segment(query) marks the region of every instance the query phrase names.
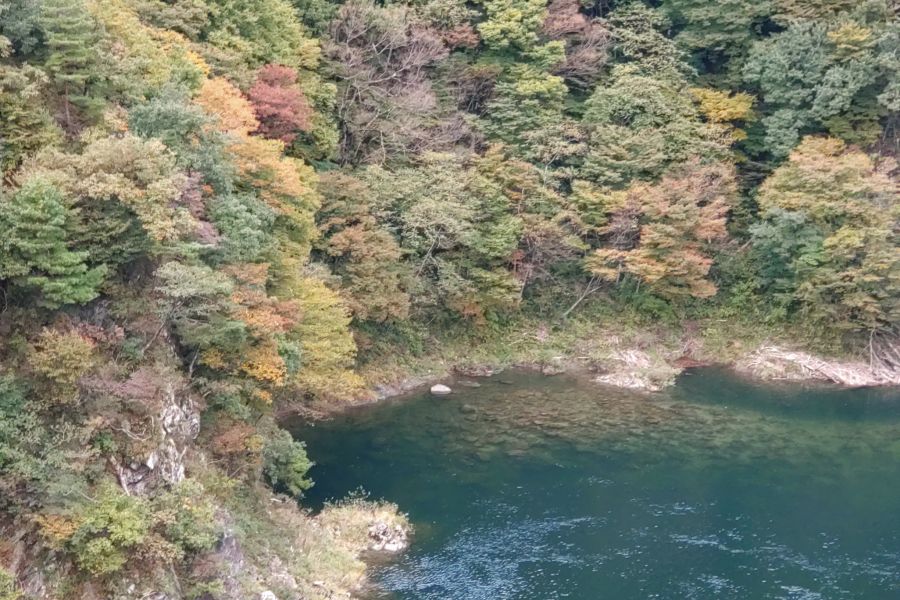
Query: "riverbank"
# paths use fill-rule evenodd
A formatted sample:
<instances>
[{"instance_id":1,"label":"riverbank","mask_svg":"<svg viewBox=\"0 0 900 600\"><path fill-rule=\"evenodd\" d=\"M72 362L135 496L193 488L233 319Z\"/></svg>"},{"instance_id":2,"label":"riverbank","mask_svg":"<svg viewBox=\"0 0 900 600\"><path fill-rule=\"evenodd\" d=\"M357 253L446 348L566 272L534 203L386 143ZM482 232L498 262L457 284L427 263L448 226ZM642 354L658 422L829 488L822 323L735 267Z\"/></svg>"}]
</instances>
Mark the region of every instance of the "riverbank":
<instances>
[{"instance_id":1,"label":"riverbank","mask_svg":"<svg viewBox=\"0 0 900 600\"><path fill-rule=\"evenodd\" d=\"M627 318L615 319L587 316L570 320L563 325L554 327L540 321L526 321L503 333L435 336L429 340L428 350L420 353L393 350L365 363L360 372L373 392L351 404L361 405L412 392L438 382L448 383L453 387L480 386L478 378L494 376L502 380L504 370L526 369L550 376L565 373L576 375L597 383L644 391L661 391L673 385L683 369L711 365L725 366L746 377L756 380L819 381L851 387L882 385L900 385L900 373L894 373L892 379L870 369L866 363L849 355L817 356L802 349L814 345L813 341L794 331L777 331L759 324L733 319L692 320L678 325L645 322ZM382 562L380 558L353 550L356 557L353 588L358 589L365 583L365 562ZM337 409L325 407L317 410L317 416L326 416ZM372 542L371 538L364 538L360 548Z\"/></svg>"},{"instance_id":2,"label":"riverbank","mask_svg":"<svg viewBox=\"0 0 900 600\"><path fill-rule=\"evenodd\" d=\"M286 600L292 598L302 598L310 600L352 599L363 595L368 582L366 575L370 563L387 559L407 548L412 529L406 517L395 504L354 496L326 506L316 515L300 508L290 500L273 496L261 489L257 501L239 508L234 506L234 532L223 539L213 559L217 562L217 583L224 593L215 597L225 600L242 600L249 598L264 600Z\"/></svg>"},{"instance_id":3,"label":"riverbank","mask_svg":"<svg viewBox=\"0 0 900 600\"><path fill-rule=\"evenodd\" d=\"M353 404L362 404L404 394L430 384L493 375L510 368L528 369L551 375L567 372L585 374L598 383L631 389L659 391L673 384L680 373L686 368L715 365L733 369L738 374L762 381L816 381L851 387L900 385L900 369L874 368L864 359L836 347L826 347L798 331L779 331L754 322L716 318L688 321L682 324L649 324L626 317L614 322L581 317L555 327L540 321L523 322L511 332L480 337L434 337L427 351L417 354L399 351L385 355L363 366L361 373L373 392L370 396L360 398Z\"/></svg>"},{"instance_id":4,"label":"riverbank","mask_svg":"<svg viewBox=\"0 0 900 600\"><path fill-rule=\"evenodd\" d=\"M181 600L207 598L222 600L327 600L356 598L365 595L369 563L386 560L407 548L412 529L406 516L393 503L356 496L328 505L315 515L299 506L292 499L276 495L263 486L219 487L212 482L194 502L215 504L215 519L223 532L213 548L183 562L165 564L150 556L127 562L114 580L81 578L73 566L35 542L32 529L22 521L0 519L0 557L5 568L0 569L0 599L56 600L63 598L94 600L102 597L126 600ZM3 589L3 576L17 585Z\"/></svg>"}]
</instances>

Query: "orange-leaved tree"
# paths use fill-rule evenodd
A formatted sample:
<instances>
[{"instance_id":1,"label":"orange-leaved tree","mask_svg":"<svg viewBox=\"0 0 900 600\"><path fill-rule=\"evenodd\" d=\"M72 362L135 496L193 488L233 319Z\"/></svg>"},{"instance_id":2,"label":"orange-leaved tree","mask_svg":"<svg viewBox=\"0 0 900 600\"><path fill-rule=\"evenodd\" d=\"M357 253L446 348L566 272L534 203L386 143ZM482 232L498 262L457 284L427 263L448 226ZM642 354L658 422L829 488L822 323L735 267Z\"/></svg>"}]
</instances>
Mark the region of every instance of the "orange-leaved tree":
<instances>
[{"instance_id":1,"label":"orange-leaved tree","mask_svg":"<svg viewBox=\"0 0 900 600\"><path fill-rule=\"evenodd\" d=\"M712 297L718 289L708 276L713 260L713 244L727 238L726 218L737 192L732 167L721 163L704 164L695 160L671 171L656 184L641 183L630 186L618 211L632 214L639 224L638 232L623 246L598 249L587 261L588 270L601 278L618 282L625 276L630 276L647 285L652 292L670 301ZM610 222L616 223L615 213Z\"/></svg>"}]
</instances>

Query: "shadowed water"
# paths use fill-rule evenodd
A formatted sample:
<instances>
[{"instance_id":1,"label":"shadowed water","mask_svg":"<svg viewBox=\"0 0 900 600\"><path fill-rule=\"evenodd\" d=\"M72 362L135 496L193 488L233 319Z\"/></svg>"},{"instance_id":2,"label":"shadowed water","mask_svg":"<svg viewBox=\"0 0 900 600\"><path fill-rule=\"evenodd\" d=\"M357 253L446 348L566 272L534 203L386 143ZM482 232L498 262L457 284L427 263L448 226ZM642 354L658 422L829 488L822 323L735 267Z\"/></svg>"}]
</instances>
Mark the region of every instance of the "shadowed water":
<instances>
[{"instance_id":1,"label":"shadowed water","mask_svg":"<svg viewBox=\"0 0 900 600\"><path fill-rule=\"evenodd\" d=\"M453 396L438 398L421 395L362 409L296 432L317 464L308 503L338 498L359 487L399 504L417 527L411 551L373 573L384 598L427 600L570 599L574 600L671 598L900 599L900 393L896 390L855 390L751 385L724 372L708 369L684 375L674 389L660 394L641 394L596 385L573 377L508 374L481 380L478 388L455 386Z\"/></svg>"}]
</instances>

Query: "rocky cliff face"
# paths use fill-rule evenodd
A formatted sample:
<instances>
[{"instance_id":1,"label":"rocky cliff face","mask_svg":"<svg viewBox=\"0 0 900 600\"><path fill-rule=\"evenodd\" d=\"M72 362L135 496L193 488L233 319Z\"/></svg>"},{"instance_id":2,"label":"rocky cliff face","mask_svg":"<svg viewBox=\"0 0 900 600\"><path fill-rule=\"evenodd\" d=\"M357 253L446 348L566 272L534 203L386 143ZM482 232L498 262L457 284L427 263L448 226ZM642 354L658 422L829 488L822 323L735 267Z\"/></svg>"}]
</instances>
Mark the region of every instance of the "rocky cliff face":
<instances>
[{"instance_id":1,"label":"rocky cliff face","mask_svg":"<svg viewBox=\"0 0 900 600\"><path fill-rule=\"evenodd\" d=\"M133 457L124 464L113 463L121 487L130 494L142 494L160 482L171 484L181 483L185 476L185 456L191 444L200 432L200 414L193 399L185 389L179 389L172 383L165 388L163 404L158 414L151 419L151 430L153 434L149 450L141 456Z\"/></svg>"}]
</instances>

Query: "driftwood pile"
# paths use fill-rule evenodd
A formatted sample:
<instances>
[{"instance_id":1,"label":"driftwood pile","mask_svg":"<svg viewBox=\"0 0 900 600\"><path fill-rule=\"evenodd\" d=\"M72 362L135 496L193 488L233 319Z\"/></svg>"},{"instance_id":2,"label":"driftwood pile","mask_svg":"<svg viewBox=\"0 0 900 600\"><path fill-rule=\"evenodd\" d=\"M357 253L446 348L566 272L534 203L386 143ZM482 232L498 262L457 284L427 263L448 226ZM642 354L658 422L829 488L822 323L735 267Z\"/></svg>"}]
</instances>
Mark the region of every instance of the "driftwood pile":
<instances>
[{"instance_id":1,"label":"driftwood pile","mask_svg":"<svg viewBox=\"0 0 900 600\"><path fill-rule=\"evenodd\" d=\"M807 380L814 379L828 381L838 384L853 387L888 385L900 385L900 336L883 334L871 336L869 347L869 362L834 360L818 357L805 352L792 350L770 345L761 347L737 363L737 369L752 375L770 379Z\"/></svg>"}]
</instances>

